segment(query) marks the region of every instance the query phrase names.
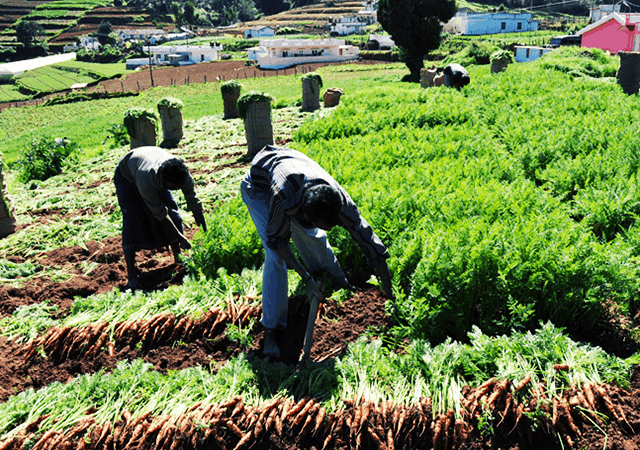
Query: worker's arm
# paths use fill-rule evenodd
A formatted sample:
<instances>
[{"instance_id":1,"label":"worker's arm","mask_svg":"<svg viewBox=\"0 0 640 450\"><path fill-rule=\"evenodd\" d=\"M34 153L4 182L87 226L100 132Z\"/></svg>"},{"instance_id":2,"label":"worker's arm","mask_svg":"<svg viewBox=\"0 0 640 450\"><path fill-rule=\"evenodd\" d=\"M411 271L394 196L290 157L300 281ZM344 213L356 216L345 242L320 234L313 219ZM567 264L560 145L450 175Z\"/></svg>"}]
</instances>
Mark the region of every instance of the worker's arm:
<instances>
[{"instance_id":1,"label":"worker's arm","mask_svg":"<svg viewBox=\"0 0 640 450\"><path fill-rule=\"evenodd\" d=\"M313 278L302 265L293 252L289 244L276 251L276 252L286 263L288 268L295 270L301 277L306 286L307 296L316 295L321 299L322 297L322 293L320 288Z\"/></svg>"},{"instance_id":2,"label":"worker's arm","mask_svg":"<svg viewBox=\"0 0 640 450\"><path fill-rule=\"evenodd\" d=\"M162 220L160 222L161 227L167 236L171 238L172 241L174 237L178 240L178 244L184 249L190 249L191 245L187 238L181 233L170 218L169 216L164 216L166 217Z\"/></svg>"},{"instance_id":3,"label":"worker's arm","mask_svg":"<svg viewBox=\"0 0 640 450\"><path fill-rule=\"evenodd\" d=\"M391 278L390 272L387 264L386 259L381 262L375 266L376 273L379 279L382 284L382 288L387 298L393 298Z\"/></svg>"}]
</instances>

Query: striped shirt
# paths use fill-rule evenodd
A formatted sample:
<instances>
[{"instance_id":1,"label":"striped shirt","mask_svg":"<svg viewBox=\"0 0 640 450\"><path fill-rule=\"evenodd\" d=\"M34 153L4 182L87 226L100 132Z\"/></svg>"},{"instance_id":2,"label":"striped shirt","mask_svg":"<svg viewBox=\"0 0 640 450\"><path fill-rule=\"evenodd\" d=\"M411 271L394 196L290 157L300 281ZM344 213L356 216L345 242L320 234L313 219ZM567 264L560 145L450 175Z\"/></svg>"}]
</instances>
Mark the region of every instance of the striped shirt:
<instances>
[{"instance_id":1,"label":"striped shirt","mask_svg":"<svg viewBox=\"0 0 640 450\"><path fill-rule=\"evenodd\" d=\"M271 146L267 146L256 155L251 164L250 172L252 187L269 195L269 218L267 230L268 247L277 250L287 246L291 237L290 223L292 218L296 219L303 227L310 228L316 227L307 218L301 208L302 199L305 189L319 185L329 185L339 193L342 199L342 206L338 224L347 230L356 241L370 264L375 266L389 257L387 249L360 213L357 206L346 192L325 170L303 153L286 148Z\"/></svg>"},{"instance_id":2,"label":"striped shirt","mask_svg":"<svg viewBox=\"0 0 640 450\"><path fill-rule=\"evenodd\" d=\"M167 216L167 209L160 197L160 192L167 189L158 173L158 169L163 162L174 157L160 147L147 146L134 149L130 151L119 161L118 168L122 176L131 183L135 184L143 200L155 219L161 221ZM201 204L195 193L193 179L190 174L180 188L183 193L189 210L193 212L202 210Z\"/></svg>"}]
</instances>

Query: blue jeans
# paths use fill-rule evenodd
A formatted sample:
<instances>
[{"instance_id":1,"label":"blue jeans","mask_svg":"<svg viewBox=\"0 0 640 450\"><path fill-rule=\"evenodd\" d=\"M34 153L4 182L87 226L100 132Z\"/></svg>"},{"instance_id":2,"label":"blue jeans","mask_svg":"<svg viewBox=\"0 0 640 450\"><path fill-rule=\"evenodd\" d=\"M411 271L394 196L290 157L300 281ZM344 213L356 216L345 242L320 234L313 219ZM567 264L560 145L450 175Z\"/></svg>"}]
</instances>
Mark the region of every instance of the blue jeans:
<instances>
[{"instance_id":1,"label":"blue jeans","mask_svg":"<svg viewBox=\"0 0 640 450\"><path fill-rule=\"evenodd\" d=\"M241 181L241 192L243 201L247 207L259 235L265 251L265 261L263 271L262 316L261 323L268 329L286 329L288 312L288 279L286 262L273 250L267 246L267 230L269 215L269 198L268 193L252 188L250 173ZM345 278L345 274L341 268L328 241L324 230L317 228L304 228L293 218L291 224L292 239L307 269L312 273L326 270L333 278Z\"/></svg>"}]
</instances>

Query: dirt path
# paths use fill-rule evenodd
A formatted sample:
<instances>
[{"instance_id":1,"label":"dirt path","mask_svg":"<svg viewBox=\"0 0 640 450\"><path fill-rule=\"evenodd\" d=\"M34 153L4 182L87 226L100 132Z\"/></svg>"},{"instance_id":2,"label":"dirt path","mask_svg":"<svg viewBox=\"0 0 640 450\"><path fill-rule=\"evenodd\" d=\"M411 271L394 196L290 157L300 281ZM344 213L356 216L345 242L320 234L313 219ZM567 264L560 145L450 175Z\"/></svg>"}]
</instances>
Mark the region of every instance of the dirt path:
<instances>
[{"instance_id":1,"label":"dirt path","mask_svg":"<svg viewBox=\"0 0 640 450\"><path fill-rule=\"evenodd\" d=\"M222 82L237 79L259 78L307 73L328 65L338 65L344 63L333 63L311 64L278 70L263 70L251 65L245 65L245 61L231 60L233 61L216 61L178 67L145 68L137 72L128 74L123 78L118 78L102 81L98 84L74 92L103 92L107 93L126 92L136 92L160 86L184 85L194 83ZM38 99L22 101L0 103L0 111L7 108L40 105L53 96L68 95L73 91L69 90L46 95ZM383 62L377 61L360 61L355 64L378 64Z\"/></svg>"}]
</instances>

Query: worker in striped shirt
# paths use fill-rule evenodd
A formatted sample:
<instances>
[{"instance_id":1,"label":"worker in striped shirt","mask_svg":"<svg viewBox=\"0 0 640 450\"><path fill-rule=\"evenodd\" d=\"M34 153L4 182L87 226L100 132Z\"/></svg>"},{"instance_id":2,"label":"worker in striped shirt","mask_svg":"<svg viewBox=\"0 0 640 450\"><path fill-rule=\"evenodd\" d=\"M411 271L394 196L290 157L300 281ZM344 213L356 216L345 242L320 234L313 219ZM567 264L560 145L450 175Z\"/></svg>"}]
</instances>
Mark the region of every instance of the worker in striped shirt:
<instances>
[{"instance_id":1,"label":"worker in striped shirt","mask_svg":"<svg viewBox=\"0 0 640 450\"><path fill-rule=\"evenodd\" d=\"M261 322L265 328L264 354L271 357L280 357L280 350L276 341L275 330L286 329L288 310L288 284L287 269L293 269L300 275L306 286L307 293L321 296L320 287L311 274L327 271L337 286L354 290L340 266L328 241L325 231L338 225L348 230L363 252L368 262L376 271L386 296L391 297L391 278L386 260L389 256L387 249L362 216L353 200L335 180L319 165L301 152L282 147L266 146L253 159L248 173L241 183L242 197L260 236L265 252ZM300 262L291 249L290 240L294 243L306 267Z\"/></svg>"}]
</instances>

